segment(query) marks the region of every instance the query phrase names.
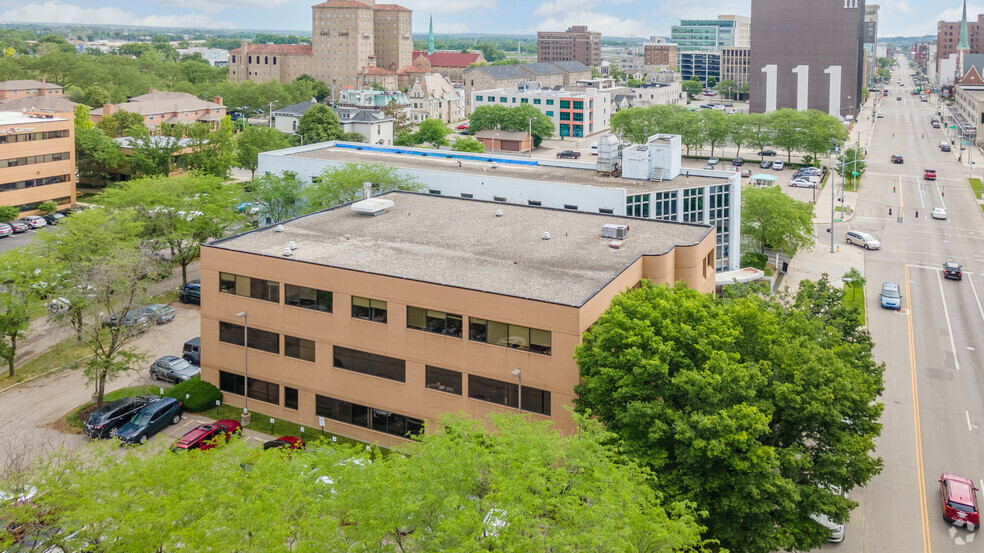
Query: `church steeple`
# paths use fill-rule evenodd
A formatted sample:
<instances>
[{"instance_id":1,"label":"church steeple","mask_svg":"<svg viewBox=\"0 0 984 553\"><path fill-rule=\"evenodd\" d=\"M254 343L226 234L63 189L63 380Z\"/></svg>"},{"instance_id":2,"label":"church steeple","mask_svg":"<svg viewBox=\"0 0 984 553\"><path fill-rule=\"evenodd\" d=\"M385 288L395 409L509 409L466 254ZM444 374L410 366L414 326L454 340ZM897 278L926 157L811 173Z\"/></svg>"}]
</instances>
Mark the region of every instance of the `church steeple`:
<instances>
[{"instance_id":1,"label":"church steeple","mask_svg":"<svg viewBox=\"0 0 984 553\"><path fill-rule=\"evenodd\" d=\"M957 49L962 51L963 50L970 50L968 32L967 11L966 0L963 1L963 11L959 35L959 39Z\"/></svg>"},{"instance_id":2,"label":"church steeple","mask_svg":"<svg viewBox=\"0 0 984 553\"><path fill-rule=\"evenodd\" d=\"M435 50L435 42L433 30L433 18L431 15L429 26L428 45L427 52L428 56L432 55Z\"/></svg>"}]
</instances>

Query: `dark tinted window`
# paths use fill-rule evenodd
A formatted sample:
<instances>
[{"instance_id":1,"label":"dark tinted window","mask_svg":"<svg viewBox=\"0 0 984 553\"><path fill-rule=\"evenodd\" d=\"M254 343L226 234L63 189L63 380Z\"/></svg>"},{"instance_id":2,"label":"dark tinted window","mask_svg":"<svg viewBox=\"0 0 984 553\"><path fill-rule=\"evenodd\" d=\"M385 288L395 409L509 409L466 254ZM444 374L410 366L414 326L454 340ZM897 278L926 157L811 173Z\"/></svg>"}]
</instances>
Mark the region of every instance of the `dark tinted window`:
<instances>
[{"instance_id":1,"label":"dark tinted window","mask_svg":"<svg viewBox=\"0 0 984 553\"><path fill-rule=\"evenodd\" d=\"M551 355L551 332L516 325L475 318L469 318L469 336L470 340L547 355Z\"/></svg>"},{"instance_id":2,"label":"dark tinted window","mask_svg":"<svg viewBox=\"0 0 984 553\"><path fill-rule=\"evenodd\" d=\"M285 304L287 305L331 313L332 311L332 305L333 299L332 292L306 287L288 284L285 284Z\"/></svg>"},{"instance_id":3,"label":"dark tinted window","mask_svg":"<svg viewBox=\"0 0 984 553\"><path fill-rule=\"evenodd\" d=\"M227 273L220 273L220 284L219 288L220 292L273 302L279 302L279 282L271 281Z\"/></svg>"},{"instance_id":4,"label":"dark tinted window","mask_svg":"<svg viewBox=\"0 0 984 553\"><path fill-rule=\"evenodd\" d=\"M250 378L248 381L249 394L249 398L277 405L280 403L279 396L279 385L264 381Z\"/></svg>"},{"instance_id":5,"label":"dark tinted window","mask_svg":"<svg viewBox=\"0 0 984 553\"><path fill-rule=\"evenodd\" d=\"M250 348L276 354L280 354L279 334L252 327L248 328L248 344ZM244 326L220 321L219 326L219 341L241 346L243 345L243 334Z\"/></svg>"},{"instance_id":6,"label":"dark tinted window","mask_svg":"<svg viewBox=\"0 0 984 553\"><path fill-rule=\"evenodd\" d=\"M405 361L403 360L335 346L333 347L334 356L333 361L334 367L402 382L405 382Z\"/></svg>"},{"instance_id":7,"label":"dark tinted window","mask_svg":"<svg viewBox=\"0 0 984 553\"><path fill-rule=\"evenodd\" d=\"M244 335L244 326L220 321L219 324L219 338L220 342L241 346L243 345Z\"/></svg>"},{"instance_id":8,"label":"dark tinted window","mask_svg":"<svg viewBox=\"0 0 984 553\"><path fill-rule=\"evenodd\" d=\"M245 381L244 376L223 371L220 371L219 387L221 391L237 395L244 395L245 389Z\"/></svg>"},{"instance_id":9,"label":"dark tinted window","mask_svg":"<svg viewBox=\"0 0 984 553\"><path fill-rule=\"evenodd\" d=\"M284 407L289 409L298 410L298 390L294 388L284 386Z\"/></svg>"},{"instance_id":10,"label":"dark tinted window","mask_svg":"<svg viewBox=\"0 0 984 553\"><path fill-rule=\"evenodd\" d=\"M425 386L428 388L458 395L462 395L462 374L459 372L431 366L427 365L425 372Z\"/></svg>"},{"instance_id":11,"label":"dark tinted window","mask_svg":"<svg viewBox=\"0 0 984 553\"><path fill-rule=\"evenodd\" d=\"M387 323L387 302L384 301L352 296L352 317L383 323Z\"/></svg>"},{"instance_id":12,"label":"dark tinted window","mask_svg":"<svg viewBox=\"0 0 984 553\"><path fill-rule=\"evenodd\" d=\"M489 402L514 408L518 408L518 384L480 377L475 375L469 375L468 381L470 398ZM549 416L551 411L550 398L550 392L541 390L527 386L523 386L523 397L522 410Z\"/></svg>"},{"instance_id":13,"label":"dark tinted window","mask_svg":"<svg viewBox=\"0 0 984 553\"><path fill-rule=\"evenodd\" d=\"M313 362L315 361L315 342L311 340L285 335L284 340L285 356Z\"/></svg>"},{"instance_id":14,"label":"dark tinted window","mask_svg":"<svg viewBox=\"0 0 984 553\"><path fill-rule=\"evenodd\" d=\"M407 327L413 329L461 338L462 333L462 316L434 310L430 310L417 307L407 306Z\"/></svg>"},{"instance_id":15,"label":"dark tinted window","mask_svg":"<svg viewBox=\"0 0 984 553\"><path fill-rule=\"evenodd\" d=\"M316 395L316 415L350 424L404 437L408 437L420 433L423 429L423 421L418 419L378 409L368 407L328 397Z\"/></svg>"}]
</instances>

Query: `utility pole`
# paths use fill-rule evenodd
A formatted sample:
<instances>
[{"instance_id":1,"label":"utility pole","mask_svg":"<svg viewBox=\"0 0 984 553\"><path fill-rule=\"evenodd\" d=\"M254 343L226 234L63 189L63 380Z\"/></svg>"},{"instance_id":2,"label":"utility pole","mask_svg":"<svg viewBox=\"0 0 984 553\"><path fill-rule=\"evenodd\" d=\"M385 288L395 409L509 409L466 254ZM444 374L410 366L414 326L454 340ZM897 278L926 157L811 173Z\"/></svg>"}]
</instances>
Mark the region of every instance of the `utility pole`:
<instances>
[{"instance_id":1,"label":"utility pole","mask_svg":"<svg viewBox=\"0 0 984 553\"><path fill-rule=\"evenodd\" d=\"M272 102L269 103L268 120L268 127L272 127Z\"/></svg>"}]
</instances>

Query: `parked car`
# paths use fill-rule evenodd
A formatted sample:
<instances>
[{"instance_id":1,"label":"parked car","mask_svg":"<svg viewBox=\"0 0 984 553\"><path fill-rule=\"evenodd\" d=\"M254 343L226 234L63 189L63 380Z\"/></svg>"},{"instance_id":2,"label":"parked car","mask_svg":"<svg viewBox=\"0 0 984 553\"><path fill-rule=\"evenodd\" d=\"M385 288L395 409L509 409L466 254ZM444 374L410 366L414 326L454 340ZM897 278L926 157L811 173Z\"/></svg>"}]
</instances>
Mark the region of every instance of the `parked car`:
<instances>
[{"instance_id":1,"label":"parked car","mask_svg":"<svg viewBox=\"0 0 984 553\"><path fill-rule=\"evenodd\" d=\"M743 166L745 161L742 157L738 156L740 157L735 157L732 161L732 165L735 166Z\"/></svg>"},{"instance_id":2,"label":"parked car","mask_svg":"<svg viewBox=\"0 0 984 553\"><path fill-rule=\"evenodd\" d=\"M191 363L196 365L200 364L201 358L201 341L200 337L196 337L185 342L183 346L182 358Z\"/></svg>"},{"instance_id":3,"label":"parked car","mask_svg":"<svg viewBox=\"0 0 984 553\"><path fill-rule=\"evenodd\" d=\"M790 186L795 187L811 188L815 188L815 183L811 180L804 178L795 178L790 181Z\"/></svg>"},{"instance_id":4,"label":"parked car","mask_svg":"<svg viewBox=\"0 0 984 553\"><path fill-rule=\"evenodd\" d=\"M958 525L962 525L974 530L979 524L979 514L976 496L977 489L971 479L956 475L943 473L939 479L940 485L943 515L944 519Z\"/></svg>"},{"instance_id":5,"label":"parked car","mask_svg":"<svg viewBox=\"0 0 984 553\"><path fill-rule=\"evenodd\" d=\"M467 123L463 123L456 126L457 131L458 130L464 130L469 128L469 124Z\"/></svg>"},{"instance_id":6,"label":"parked car","mask_svg":"<svg viewBox=\"0 0 984 553\"><path fill-rule=\"evenodd\" d=\"M128 328L139 328L149 326L150 320L148 316L140 312L140 309L134 309L122 314L114 314L109 316L103 317L102 322L103 328L121 325Z\"/></svg>"},{"instance_id":7,"label":"parked car","mask_svg":"<svg viewBox=\"0 0 984 553\"><path fill-rule=\"evenodd\" d=\"M86 421L83 430L85 436L92 439L100 439L116 437L119 428L128 422L142 408L159 399L158 397L151 395L127 397L107 403L92 413Z\"/></svg>"},{"instance_id":8,"label":"parked car","mask_svg":"<svg viewBox=\"0 0 984 553\"><path fill-rule=\"evenodd\" d=\"M780 160L775 160L772 165L772 169L778 171L782 171L784 168L784 163Z\"/></svg>"},{"instance_id":9,"label":"parked car","mask_svg":"<svg viewBox=\"0 0 984 553\"><path fill-rule=\"evenodd\" d=\"M185 359L174 356L165 356L156 360L150 367L150 376L152 380L164 379L163 380L176 383L186 381L196 376L200 375L200 369L190 363Z\"/></svg>"},{"instance_id":10,"label":"parked car","mask_svg":"<svg viewBox=\"0 0 984 553\"><path fill-rule=\"evenodd\" d=\"M144 444L152 436L166 427L180 422L183 412L183 405L174 398L162 398L140 409L131 420L118 429L117 437L125 444Z\"/></svg>"},{"instance_id":11,"label":"parked car","mask_svg":"<svg viewBox=\"0 0 984 553\"><path fill-rule=\"evenodd\" d=\"M942 141L939 146L942 152L950 152L951 150L951 146L948 142Z\"/></svg>"},{"instance_id":12,"label":"parked car","mask_svg":"<svg viewBox=\"0 0 984 553\"><path fill-rule=\"evenodd\" d=\"M768 169L772 167L772 162L767 160L764 160L760 162L760 168L764 169Z\"/></svg>"},{"instance_id":13,"label":"parked car","mask_svg":"<svg viewBox=\"0 0 984 553\"><path fill-rule=\"evenodd\" d=\"M62 213L56 212L43 216L44 220L46 221L48 225L55 225L59 223L63 219L67 216Z\"/></svg>"},{"instance_id":14,"label":"parked car","mask_svg":"<svg viewBox=\"0 0 984 553\"><path fill-rule=\"evenodd\" d=\"M797 174L816 176L823 176L823 172L822 168L809 166L807 167L803 167L796 171Z\"/></svg>"},{"instance_id":15,"label":"parked car","mask_svg":"<svg viewBox=\"0 0 984 553\"><path fill-rule=\"evenodd\" d=\"M927 180L933 180L935 181L937 177L936 172L935 170L931 169L925 169L924 172L924 178Z\"/></svg>"},{"instance_id":16,"label":"parked car","mask_svg":"<svg viewBox=\"0 0 984 553\"><path fill-rule=\"evenodd\" d=\"M295 450L303 450L306 446L304 440L298 437L290 436L283 436L274 440L267 441L263 445L263 450L284 448L292 451Z\"/></svg>"},{"instance_id":17,"label":"parked car","mask_svg":"<svg viewBox=\"0 0 984 553\"><path fill-rule=\"evenodd\" d=\"M165 324L173 320L175 316L175 310L169 306L161 304L153 304L148 306L137 309L136 311L142 314L152 321L157 324Z\"/></svg>"},{"instance_id":18,"label":"parked car","mask_svg":"<svg viewBox=\"0 0 984 553\"><path fill-rule=\"evenodd\" d=\"M5 223L0 223L0 237L7 237L13 234L13 228L9 225Z\"/></svg>"},{"instance_id":19,"label":"parked car","mask_svg":"<svg viewBox=\"0 0 984 553\"><path fill-rule=\"evenodd\" d=\"M858 231L848 231L845 236L846 241L848 244L860 246L866 250L873 249L880 249L880 242L871 235L870 234Z\"/></svg>"},{"instance_id":20,"label":"parked car","mask_svg":"<svg viewBox=\"0 0 984 553\"><path fill-rule=\"evenodd\" d=\"M901 297L899 283L889 282L885 282L883 285L880 297L881 307L898 310L901 309Z\"/></svg>"},{"instance_id":21,"label":"parked car","mask_svg":"<svg viewBox=\"0 0 984 553\"><path fill-rule=\"evenodd\" d=\"M902 97L901 99L901 96L897 96L897 101L901 101Z\"/></svg>"},{"instance_id":22,"label":"parked car","mask_svg":"<svg viewBox=\"0 0 984 553\"><path fill-rule=\"evenodd\" d=\"M571 150L567 150L557 153L556 158L578 159L580 157L581 153Z\"/></svg>"},{"instance_id":23,"label":"parked car","mask_svg":"<svg viewBox=\"0 0 984 553\"><path fill-rule=\"evenodd\" d=\"M757 155L761 157L773 156L777 155L775 151L771 149L764 149L766 150L759 151Z\"/></svg>"},{"instance_id":24,"label":"parked car","mask_svg":"<svg viewBox=\"0 0 984 553\"><path fill-rule=\"evenodd\" d=\"M705 170L713 170L715 169L714 165L708 163L702 168Z\"/></svg>"},{"instance_id":25,"label":"parked car","mask_svg":"<svg viewBox=\"0 0 984 553\"><path fill-rule=\"evenodd\" d=\"M200 278L182 285L179 289L179 299L182 303L187 304L189 303L200 304L201 292Z\"/></svg>"},{"instance_id":26,"label":"parked car","mask_svg":"<svg viewBox=\"0 0 984 553\"><path fill-rule=\"evenodd\" d=\"M23 233L29 230L31 230L31 226L23 222L19 221L12 221L8 223L12 230L14 234Z\"/></svg>"},{"instance_id":27,"label":"parked car","mask_svg":"<svg viewBox=\"0 0 984 553\"><path fill-rule=\"evenodd\" d=\"M947 220L947 213L945 208L939 207L935 207L932 211L932 218L936 219Z\"/></svg>"},{"instance_id":28,"label":"parked car","mask_svg":"<svg viewBox=\"0 0 984 553\"><path fill-rule=\"evenodd\" d=\"M171 447L171 451L185 451L198 449L204 451L214 448L218 439L224 438L227 443L232 436L242 431L242 425L237 421L229 419L223 419L210 423L200 425L189 431Z\"/></svg>"},{"instance_id":29,"label":"parked car","mask_svg":"<svg viewBox=\"0 0 984 553\"><path fill-rule=\"evenodd\" d=\"M892 155L891 158L891 162L895 164L903 164L904 160L902 156L900 155Z\"/></svg>"},{"instance_id":30,"label":"parked car","mask_svg":"<svg viewBox=\"0 0 984 553\"><path fill-rule=\"evenodd\" d=\"M878 118L884 118L884 114L882 112L878 112L876 116Z\"/></svg>"},{"instance_id":31,"label":"parked car","mask_svg":"<svg viewBox=\"0 0 984 553\"><path fill-rule=\"evenodd\" d=\"M28 225L31 229L37 229L47 225L47 221L43 217L39 216L27 216L20 219L19 221L24 223Z\"/></svg>"},{"instance_id":32,"label":"parked car","mask_svg":"<svg viewBox=\"0 0 984 553\"><path fill-rule=\"evenodd\" d=\"M746 168L741 170L741 176L744 177L750 177L752 173L753 172L749 169Z\"/></svg>"},{"instance_id":33,"label":"parked car","mask_svg":"<svg viewBox=\"0 0 984 553\"><path fill-rule=\"evenodd\" d=\"M716 165L720 162L719 158L713 157L712 157L708 159L707 164L712 165L712 166Z\"/></svg>"},{"instance_id":34,"label":"parked car","mask_svg":"<svg viewBox=\"0 0 984 553\"><path fill-rule=\"evenodd\" d=\"M931 121L931 126L934 128L938 129L941 127L939 121Z\"/></svg>"},{"instance_id":35,"label":"parked car","mask_svg":"<svg viewBox=\"0 0 984 553\"><path fill-rule=\"evenodd\" d=\"M948 279L962 280L962 267L955 262L950 261L946 261L943 266L944 275L943 276Z\"/></svg>"},{"instance_id":36,"label":"parked car","mask_svg":"<svg viewBox=\"0 0 984 553\"><path fill-rule=\"evenodd\" d=\"M63 297L58 297L47 302L47 308L50 313L55 314L68 310L71 306L70 300Z\"/></svg>"},{"instance_id":37,"label":"parked car","mask_svg":"<svg viewBox=\"0 0 984 553\"><path fill-rule=\"evenodd\" d=\"M816 513L810 515L811 519L827 528L830 532L828 539L829 542L836 543L843 542L845 535L845 524L835 522L827 515ZM839 495L843 493L839 487L832 487L832 491Z\"/></svg>"}]
</instances>

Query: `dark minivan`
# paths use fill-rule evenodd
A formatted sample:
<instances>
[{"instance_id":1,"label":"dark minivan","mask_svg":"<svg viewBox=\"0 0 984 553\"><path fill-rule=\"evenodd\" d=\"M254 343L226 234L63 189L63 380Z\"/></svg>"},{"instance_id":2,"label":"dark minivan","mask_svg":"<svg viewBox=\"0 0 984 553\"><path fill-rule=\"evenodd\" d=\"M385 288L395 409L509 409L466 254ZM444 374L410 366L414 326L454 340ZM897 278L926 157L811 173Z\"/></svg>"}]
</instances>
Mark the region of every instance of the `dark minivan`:
<instances>
[{"instance_id":1,"label":"dark minivan","mask_svg":"<svg viewBox=\"0 0 984 553\"><path fill-rule=\"evenodd\" d=\"M157 396L149 395L122 398L105 404L90 415L84 426L84 436L93 439L100 439L116 437L119 428L128 422L140 409L157 400Z\"/></svg>"},{"instance_id":2,"label":"dark minivan","mask_svg":"<svg viewBox=\"0 0 984 553\"><path fill-rule=\"evenodd\" d=\"M152 436L170 425L180 422L183 411L183 405L174 398L163 398L144 407L127 423L118 430L117 437L125 444L144 444Z\"/></svg>"},{"instance_id":3,"label":"dark minivan","mask_svg":"<svg viewBox=\"0 0 984 553\"><path fill-rule=\"evenodd\" d=\"M200 304L201 292L200 278L193 281L185 284L179 288L179 299L182 303L187 304L189 303Z\"/></svg>"}]
</instances>

